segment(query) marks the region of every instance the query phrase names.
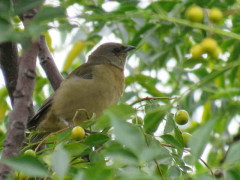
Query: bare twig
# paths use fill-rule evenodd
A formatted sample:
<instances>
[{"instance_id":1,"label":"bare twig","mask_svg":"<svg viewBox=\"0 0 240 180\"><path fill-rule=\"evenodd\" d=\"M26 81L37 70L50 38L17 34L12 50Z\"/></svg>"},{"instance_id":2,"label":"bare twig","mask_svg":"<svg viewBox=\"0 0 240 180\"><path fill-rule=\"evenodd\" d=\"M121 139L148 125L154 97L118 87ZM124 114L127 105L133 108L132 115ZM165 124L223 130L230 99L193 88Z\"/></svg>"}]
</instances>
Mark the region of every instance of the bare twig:
<instances>
[{"instance_id":1,"label":"bare twig","mask_svg":"<svg viewBox=\"0 0 240 180\"><path fill-rule=\"evenodd\" d=\"M45 140L49 137L56 134L60 133L70 128L68 127L66 128L64 128L58 131L51 133L44 138L38 145L35 149L36 153L37 152L39 148L43 145Z\"/></svg>"},{"instance_id":2,"label":"bare twig","mask_svg":"<svg viewBox=\"0 0 240 180\"><path fill-rule=\"evenodd\" d=\"M165 99L170 100L178 98L176 97L147 97L137 100L129 105L131 105L131 106L143 101L150 100L156 100Z\"/></svg>"},{"instance_id":3,"label":"bare twig","mask_svg":"<svg viewBox=\"0 0 240 180\"><path fill-rule=\"evenodd\" d=\"M46 73L47 76L54 90L56 90L60 85L63 80L63 78L61 74L59 72L51 54L46 43L45 37L42 35L41 34L39 41L40 46L39 49L39 54L38 54L40 61L41 64Z\"/></svg>"},{"instance_id":4,"label":"bare twig","mask_svg":"<svg viewBox=\"0 0 240 180\"><path fill-rule=\"evenodd\" d=\"M19 72L18 76L16 89L13 95L14 99L14 107L9 117L9 125L6 139L4 143L4 147L2 157L3 158L11 157L17 155L20 151L21 148L24 141L24 137L27 121L29 114L28 110L31 105L32 101L32 97L34 85L35 75L36 59L38 52L38 42L32 42L28 50L24 51L22 55L19 60L20 64L19 65ZM10 168L4 165L0 165L0 179L4 179L9 172L10 172Z\"/></svg>"},{"instance_id":5,"label":"bare twig","mask_svg":"<svg viewBox=\"0 0 240 180\"><path fill-rule=\"evenodd\" d=\"M15 90L17 82L18 72L18 54L17 47L16 43L10 42L5 42L0 44L0 64L3 74L5 82L11 102L11 103L13 107L13 100L14 102L13 94Z\"/></svg>"}]
</instances>

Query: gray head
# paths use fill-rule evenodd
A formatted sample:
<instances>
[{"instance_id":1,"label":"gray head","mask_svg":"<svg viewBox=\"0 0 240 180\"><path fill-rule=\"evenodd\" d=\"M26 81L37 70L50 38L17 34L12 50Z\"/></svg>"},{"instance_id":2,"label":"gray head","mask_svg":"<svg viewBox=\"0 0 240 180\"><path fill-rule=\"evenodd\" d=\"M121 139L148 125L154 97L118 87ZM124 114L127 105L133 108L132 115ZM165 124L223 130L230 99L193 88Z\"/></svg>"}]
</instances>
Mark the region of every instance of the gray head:
<instances>
[{"instance_id":1,"label":"gray head","mask_svg":"<svg viewBox=\"0 0 240 180\"><path fill-rule=\"evenodd\" d=\"M136 48L132 46L126 46L119 43L115 43L111 42L109 43L105 43L99 46L89 57L89 58L88 62L93 63L105 63L112 64L122 69L123 69L125 62L126 62L127 52L132 50Z\"/></svg>"}]
</instances>

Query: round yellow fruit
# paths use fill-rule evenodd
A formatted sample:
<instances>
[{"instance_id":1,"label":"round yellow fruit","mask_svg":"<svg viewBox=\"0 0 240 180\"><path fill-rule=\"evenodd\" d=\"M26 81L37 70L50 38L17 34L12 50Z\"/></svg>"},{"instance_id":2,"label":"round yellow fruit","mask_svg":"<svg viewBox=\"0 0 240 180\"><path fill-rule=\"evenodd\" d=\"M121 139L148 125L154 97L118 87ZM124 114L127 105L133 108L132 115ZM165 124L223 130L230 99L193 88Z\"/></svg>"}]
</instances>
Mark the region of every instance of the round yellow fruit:
<instances>
[{"instance_id":1,"label":"round yellow fruit","mask_svg":"<svg viewBox=\"0 0 240 180\"><path fill-rule=\"evenodd\" d=\"M135 124L143 125L143 119L141 117L137 116L132 119L132 123Z\"/></svg>"},{"instance_id":2,"label":"round yellow fruit","mask_svg":"<svg viewBox=\"0 0 240 180\"><path fill-rule=\"evenodd\" d=\"M178 110L175 114L174 118L175 118L176 123L180 125L184 125L188 122L189 118L189 115L187 111L183 110Z\"/></svg>"},{"instance_id":3,"label":"round yellow fruit","mask_svg":"<svg viewBox=\"0 0 240 180\"><path fill-rule=\"evenodd\" d=\"M218 46L217 43L214 39L210 38L205 38L201 43L202 48L203 52L210 53L210 54L214 52Z\"/></svg>"},{"instance_id":4,"label":"round yellow fruit","mask_svg":"<svg viewBox=\"0 0 240 180\"><path fill-rule=\"evenodd\" d=\"M188 8L186 12L186 18L191 21L194 22L202 22L204 15L202 8L198 6L192 6Z\"/></svg>"},{"instance_id":5,"label":"round yellow fruit","mask_svg":"<svg viewBox=\"0 0 240 180\"><path fill-rule=\"evenodd\" d=\"M71 134L72 139L76 140L80 140L84 138L85 134L85 130L81 127L79 126L77 126L73 128Z\"/></svg>"},{"instance_id":6,"label":"round yellow fruit","mask_svg":"<svg viewBox=\"0 0 240 180\"><path fill-rule=\"evenodd\" d=\"M185 132L183 133L182 134L184 145L186 147L188 147L190 136L191 138L191 134Z\"/></svg>"},{"instance_id":7,"label":"round yellow fruit","mask_svg":"<svg viewBox=\"0 0 240 180\"><path fill-rule=\"evenodd\" d=\"M217 23L223 18L223 14L222 11L217 8L212 8L209 13L209 17L210 21L214 22L212 23Z\"/></svg>"},{"instance_id":8,"label":"round yellow fruit","mask_svg":"<svg viewBox=\"0 0 240 180\"><path fill-rule=\"evenodd\" d=\"M27 149L24 153L25 155L36 156L36 152L30 149L28 151Z\"/></svg>"},{"instance_id":9,"label":"round yellow fruit","mask_svg":"<svg viewBox=\"0 0 240 180\"><path fill-rule=\"evenodd\" d=\"M202 57L203 52L202 47L200 44L196 44L198 45L194 45L191 49L190 51L191 51L192 58L195 59L201 59Z\"/></svg>"}]
</instances>

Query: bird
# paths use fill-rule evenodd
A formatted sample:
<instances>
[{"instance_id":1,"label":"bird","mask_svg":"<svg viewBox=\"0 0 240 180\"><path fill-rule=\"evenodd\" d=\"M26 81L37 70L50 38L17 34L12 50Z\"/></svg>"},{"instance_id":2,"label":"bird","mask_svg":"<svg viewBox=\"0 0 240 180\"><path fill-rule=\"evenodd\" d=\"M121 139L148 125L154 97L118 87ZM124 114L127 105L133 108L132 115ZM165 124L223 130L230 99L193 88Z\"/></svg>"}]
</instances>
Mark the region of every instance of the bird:
<instances>
[{"instance_id":1,"label":"bird","mask_svg":"<svg viewBox=\"0 0 240 180\"><path fill-rule=\"evenodd\" d=\"M27 124L28 129L40 131L49 134L67 127L73 127L77 125L80 125L94 115L98 118L106 108L117 103L122 95L124 90L124 70L128 52L136 48L133 46L127 45L123 45L119 43L109 42L101 45L89 55L87 62L78 67L71 73L68 76L61 84L59 88L44 102L35 115Z\"/></svg>"}]
</instances>

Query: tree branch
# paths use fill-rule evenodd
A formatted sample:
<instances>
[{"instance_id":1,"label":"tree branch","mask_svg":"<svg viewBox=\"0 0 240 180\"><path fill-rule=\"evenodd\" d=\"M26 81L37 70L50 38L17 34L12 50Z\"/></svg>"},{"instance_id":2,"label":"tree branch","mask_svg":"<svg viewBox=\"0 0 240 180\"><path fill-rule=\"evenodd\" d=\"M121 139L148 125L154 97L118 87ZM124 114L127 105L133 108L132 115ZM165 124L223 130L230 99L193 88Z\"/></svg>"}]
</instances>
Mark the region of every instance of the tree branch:
<instances>
[{"instance_id":1,"label":"tree branch","mask_svg":"<svg viewBox=\"0 0 240 180\"><path fill-rule=\"evenodd\" d=\"M39 39L39 52L38 56L40 60L40 62L42 66L45 71L48 78L54 90L58 89L58 88L63 80L63 78L61 74L59 72L52 56L50 52L46 43L45 37L42 34Z\"/></svg>"},{"instance_id":2,"label":"tree branch","mask_svg":"<svg viewBox=\"0 0 240 180\"><path fill-rule=\"evenodd\" d=\"M32 97L34 86L35 74L36 60L38 52L39 47L37 42L33 42L30 46L30 48L23 52L22 56L19 59L20 64L19 65L19 72L18 76L16 89L13 94L14 100L14 107L9 117L9 125L6 139L4 143L2 158L12 157L18 154L22 146L24 139L25 130L29 114L29 109L31 105L32 101ZM0 169L0 179L4 179L9 172L10 172L10 168L6 166L1 164Z\"/></svg>"},{"instance_id":3,"label":"tree branch","mask_svg":"<svg viewBox=\"0 0 240 180\"><path fill-rule=\"evenodd\" d=\"M12 106L13 108L14 97L13 99L13 94L15 90L17 82L18 74L18 52L16 43L10 42L5 42L0 44L0 63L4 78L7 90L8 90L8 94L9 94Z\"/></svg>"}]
</instances>

